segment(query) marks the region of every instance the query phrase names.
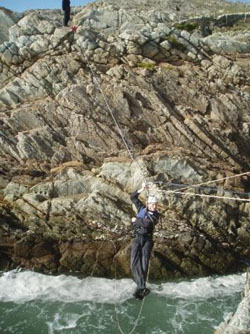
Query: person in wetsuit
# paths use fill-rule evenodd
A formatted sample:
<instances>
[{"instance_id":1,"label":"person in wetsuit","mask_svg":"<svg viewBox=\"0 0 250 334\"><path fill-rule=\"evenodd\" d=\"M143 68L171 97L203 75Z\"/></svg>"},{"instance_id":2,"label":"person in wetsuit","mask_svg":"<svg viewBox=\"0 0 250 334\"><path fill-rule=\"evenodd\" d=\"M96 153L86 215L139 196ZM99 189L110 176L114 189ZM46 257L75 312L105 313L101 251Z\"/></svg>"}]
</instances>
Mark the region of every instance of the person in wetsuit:
<instances>
[{"instance_id":1,"label":"person in wetsuit","mask_svg":"<svg viewBox=\"0 0 250 334\"><path fill-rule=\"evenodd\" d=\"M64 16L63 23L64 26L67 26L70 19L70 0L63 0L62 3L62 8L64 12Z\"/></svg>"},{"instance_id":2,"label":"person in wetsuit","mask_svg":"<svg viewBox=\"0 0 250 334\"><path fill-rule=\"evenodd\" d=\"M132 202L136 207L138 213L136 217L132 218L132 222L135 230L134 238L132 243L131 254L131 268L137 287L136 291L134 293L135 298L139 299L143 299L150 291L146 288L146 284L149 262L151 253L153 246L153 233L155 225L158 223L159 218L159 214L157 210L157 206L158 202L156 197L152 196L148 197L146 206L138 199L139 195L145 188L145 183L141 189L136 191L132 193L130 197Z\"/></svg>"}]
</instances>

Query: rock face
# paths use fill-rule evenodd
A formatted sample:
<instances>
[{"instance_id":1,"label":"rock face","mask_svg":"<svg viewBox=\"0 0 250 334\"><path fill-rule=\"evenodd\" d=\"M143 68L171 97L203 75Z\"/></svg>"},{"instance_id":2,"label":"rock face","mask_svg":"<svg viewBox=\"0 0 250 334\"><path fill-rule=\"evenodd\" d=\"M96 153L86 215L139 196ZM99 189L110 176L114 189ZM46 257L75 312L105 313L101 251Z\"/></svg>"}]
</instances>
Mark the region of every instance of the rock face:
<instances>
[{"instance_id":1,"label":"rock face","mask_svg":"<svg viewBox=\"0 0 250 334\"><path fill-rule=\"evenodd\" d=\"M48 272L81 271L87 275L130 276L129 260L130 242L132 234L131 218L135 213L128 195L145 180L152 183L151 191L160 198L161 223L156 228L154 253L152 257L150 277L156 279L175 277L230 273L245 269L250 257L249 211L249 200L250 174L234 178L232 176L250 171L250 115L250 84L248 14L242 18L241 8L247 11L249 7L215 0L212 7L204 5L201 12L196 2L178 1L160 1L156 4L149 0L141 2L100 2L72 9L72 24L77 27L76 31L62 25L62 11L32 11L21 14L11 26L0 48L0 146L0 268L23 267ZM172 193L181 188L185 188L181 194ZM220 16L213 16L215 8ZM204 187L193 187L201 183ZM229 198L238 197L238 201Z\"/></svg>"},{"instance_id":2,"label":"rock face","mask_svg":"<svg viewBox=\"0 0 250 334\"><path fill-rule=\"evenodd\" d=\"M17 23L22 16L21 14L14 13L2 7L0 7L0 44L1 44L9 39L9 35L8 31L10 27Z\"/></svg>"},{"instance_id":3,"label":"rock face","mask_svg":"<svg viewBox=\"0 0 250 334\"><path fill-rule=\"evenodd\" d=\"M237 310L234 314L230 314L226 322L220 325L220 327L216 330L216 334L248 334L250 331L250 275L248 270L247 277L245 291L244 290L243 298L237 309Z\"/></svg>"}]
</instances>

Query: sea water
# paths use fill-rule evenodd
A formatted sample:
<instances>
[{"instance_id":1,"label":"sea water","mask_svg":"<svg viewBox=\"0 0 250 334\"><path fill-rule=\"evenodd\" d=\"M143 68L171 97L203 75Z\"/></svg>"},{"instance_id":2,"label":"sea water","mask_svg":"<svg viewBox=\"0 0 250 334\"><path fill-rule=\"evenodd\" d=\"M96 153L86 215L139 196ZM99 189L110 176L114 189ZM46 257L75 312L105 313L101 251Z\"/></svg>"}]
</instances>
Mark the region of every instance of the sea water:
<instances>
[{"instance_id":1,"label":"sea water","mask_svg":"<svg viewBox=\"0 0 250 334\"><path fill-rule=\"evenodd\" d=\"M229 313L235 311L240 300L240 295L245 283L245 274L238 274L225 276L200 278L196 279L171 282L149 283L151 292L142 302L131 297L135 288L135 283L129 279L122 279L118 280L92 277L84 278L67 275L52 276L28 271L14 271L0 273L0 334L74 334L95 333L110 334L114 333L161 334L212 334L217 326L222 322Z\"/></svg>"}]
</instances>

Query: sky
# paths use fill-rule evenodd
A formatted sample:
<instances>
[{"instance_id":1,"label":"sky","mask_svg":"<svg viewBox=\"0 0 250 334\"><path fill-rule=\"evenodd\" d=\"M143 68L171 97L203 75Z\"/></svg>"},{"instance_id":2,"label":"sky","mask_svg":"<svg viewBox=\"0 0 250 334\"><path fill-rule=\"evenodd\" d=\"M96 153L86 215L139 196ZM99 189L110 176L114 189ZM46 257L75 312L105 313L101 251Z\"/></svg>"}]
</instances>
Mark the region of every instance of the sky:
<instances>
[{"instance_id":1,"label":"sky","mask_svg":"<svg viewBox=\"0 0 250 334\"><path fill-rule=\"evenodd\" d=\"M0 0L0 7L4 7L17 12L22 12L26 10L33 9L45 9L60 8L61 10L62 4L62 0ZM90 2L92 2L92 0L71 0L71 6L77 6L82 5L82 6Z\"/></svg>"},{"instance_id":2,"label":"sky","mask_svg":"<svg viewBox=\"0 0 250 334\"><path fill-rule=\"evenodd\" d=\"M7 8L13 11L20 12L31 9L44 9L61 8L62 0L0 0L0 6ZM90 2L93 2L93 0L71 0L71 6L75 6L84 5ZM242 0L240 1L250 3L250 0ZM236 0L231 0L234 1Z\"/></svg>"}]
</instances>

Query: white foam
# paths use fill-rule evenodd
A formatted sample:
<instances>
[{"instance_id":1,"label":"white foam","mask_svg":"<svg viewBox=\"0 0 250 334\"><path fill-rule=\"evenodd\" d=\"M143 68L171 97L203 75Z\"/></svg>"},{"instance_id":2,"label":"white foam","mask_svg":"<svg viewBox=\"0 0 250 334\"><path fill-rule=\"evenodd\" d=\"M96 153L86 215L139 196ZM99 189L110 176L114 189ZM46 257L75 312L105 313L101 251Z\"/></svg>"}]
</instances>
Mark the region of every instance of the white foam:
<instances>
[{"instance_id":1,"label":"white foam","mask_svg":"<svg viewBox=\"0 0 250 334\"><path fill-rule=\"evenodd\" d=\"M135 286L134 282L128 279L116 280L90 277L82 279L72 276L63 275L55 276L51 276L33 272L31 271L23 271L19 272L15 271L11 271L3 274L0 278L0 301L11 301L17 303L22 303L28 301L39 299L44 300L71 302L90 301L105 303L120 303L131 297Z\"/></svg>"},{"instance_id":2,"label":"white foam","mask_svg":"<svg viewBox=\"0 0 250 334\"><path fill-rule=\"evenodd\" d=\"M220 297L233 294L239 292L243 290L246 279L246 274L235 274L233 275L224 276L216 277L206 277L202 278L194 279L190 281L184 281L177 283L166 283L162 284L157 288L155 292L160 295L176 299L176 298L187 299L206 299L216 297Z\"/></svg>"},{"instance_id":3,"label":"white foam","mask_svg":"<svg viewBox=\"0 0 250 334\"><path fill-rule=\"evenodd\" d=\"M77 323L80 319L83 316L81 315L80 315L72 313L68 314L64 314L63 317L58 313L55 316L54 320L51 322L47 322L49 334L53 334L56 331L60 331L67 329L73 329L77 327Z\"/></svg>"},{"instance_id":4,"label":"white foam","mask_svg":"<svg viewBox=\"0 0 250 334\"><path fill-rule=\"evenodd\" d=\"M135 288L135 283L130 279L123 279L119 280L89 277L82 279L72 276L63 275L55 276L46 275L29 271L11 271L0 275L0 301L11 301L17 303L24 303L24 302L38 299L45 300L69 302L92 301L102 303L110 303L108 304L122 303L132 297L132 294ZM219 277L209 277L196 279L189 281L163 283L158 285L156 284L148 284L152 292L164 297L175 299L186 299L190 301L200 299L216 298L242 291L245 283L245 274L232 275Z\"/></svg>"}]
</instances>

